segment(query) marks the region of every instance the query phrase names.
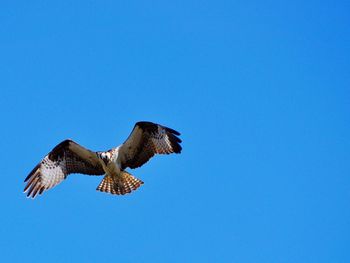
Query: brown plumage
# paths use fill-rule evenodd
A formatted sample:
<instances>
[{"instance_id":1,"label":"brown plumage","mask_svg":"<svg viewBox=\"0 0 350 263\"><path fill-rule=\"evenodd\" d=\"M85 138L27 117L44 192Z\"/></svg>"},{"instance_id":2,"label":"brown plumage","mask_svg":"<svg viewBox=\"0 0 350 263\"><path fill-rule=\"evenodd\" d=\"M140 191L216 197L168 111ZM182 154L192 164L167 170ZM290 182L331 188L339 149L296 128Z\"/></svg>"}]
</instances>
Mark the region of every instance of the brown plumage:
<instances>
[{"instance_id":1,"label":"brown plumage","mask_svg":"<svg viewBox=\"0 0 350 263\"><path fill-rule=\"evenodd\" d=\"M95 152L85 148L71 140L66 140L54 147L30 173L25 180L26 184L23 192L28 192L26 196L34 198L38 195L62 182L69 174L76 173L80 173L90 175L106 175L96 190L113 194L122 195L135 190L144 183L124 170L128 167L132 169L140 167L156 154L163 154L180 153L182 149L179 137L180 133L170 128L150 122L143 121L136 123L131 133L126 141L120 146L104 152Z\"/></svg>"},{"instance_id":2,"label":"brown plumage","mask_svg":"<svg viewBox=\"0 0 350 263\"><path fill-rule=\"evenodd\" d=\"M97 188L99 191L113 194L122 195L129 193L135 190L143 184L145 183L128 173L124 171L118 176L113 177L109 175L106 175Z\"/></svg>"}]
</instances>

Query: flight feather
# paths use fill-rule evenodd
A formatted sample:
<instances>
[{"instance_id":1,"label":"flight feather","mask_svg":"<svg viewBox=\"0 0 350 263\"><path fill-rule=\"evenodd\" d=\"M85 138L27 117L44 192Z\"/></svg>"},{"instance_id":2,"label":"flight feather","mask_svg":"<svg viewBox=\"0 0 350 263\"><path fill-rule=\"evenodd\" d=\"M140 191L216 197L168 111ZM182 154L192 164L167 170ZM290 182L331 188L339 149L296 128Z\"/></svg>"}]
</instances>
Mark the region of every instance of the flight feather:
<instances>
[{"instance_id":1,"label":"flight feather","mask_svg":"<svg viewBox=\"0 0 350 263\"><path fill-rule=\"evenodd\" d=\"M157 124L150 122L139 122L135 124L135 125L131 133L128 138L120 148L119 153L119 157L121 161L122 169L129 167L133 169L141 166L145 163L152 157L156 154L161 154L180 153L182 149L180 144L182 140L177 137L180 133L170 128Z\"/></svg>"},{"instance_id":2,"label":"flight feather","mask_svg":"<svg viewBox=\"0 0 350 263\"><path fill-rule=\"evenodd\" d=\"M41 161L29 174L25 180L26 186L24 192L28 191L27 196L34 198L37 194L41 194L45 191L55 186L64 180L70 174L75 173L79 173L91 175L103 175L104 171L95 153L83 147L71 140L65 140L59 144L48 154Z\"/></svg>"}]
</instances>

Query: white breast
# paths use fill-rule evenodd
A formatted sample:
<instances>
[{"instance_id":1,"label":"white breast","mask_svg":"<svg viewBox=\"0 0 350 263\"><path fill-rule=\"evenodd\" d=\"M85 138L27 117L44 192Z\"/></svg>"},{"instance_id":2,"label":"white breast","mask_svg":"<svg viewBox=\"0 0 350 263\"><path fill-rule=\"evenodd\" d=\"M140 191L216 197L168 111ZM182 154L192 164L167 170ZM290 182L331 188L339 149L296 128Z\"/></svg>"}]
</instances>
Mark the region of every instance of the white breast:
<instances>
[{"instance_id":1,"label":"white breast","mask_svg":"<svg viewBox=\"0 0 350 263\"><path fill-rule=\"evenodd\" d=\"M119 147L118 147L114 149L113 148L112 154L110 158L111 161L109 162L107 166L104 167L105 172L108 174L113 175L117 175L119 174L121 170L121 166L118 160Z\"/></svg>"}]
</instances>

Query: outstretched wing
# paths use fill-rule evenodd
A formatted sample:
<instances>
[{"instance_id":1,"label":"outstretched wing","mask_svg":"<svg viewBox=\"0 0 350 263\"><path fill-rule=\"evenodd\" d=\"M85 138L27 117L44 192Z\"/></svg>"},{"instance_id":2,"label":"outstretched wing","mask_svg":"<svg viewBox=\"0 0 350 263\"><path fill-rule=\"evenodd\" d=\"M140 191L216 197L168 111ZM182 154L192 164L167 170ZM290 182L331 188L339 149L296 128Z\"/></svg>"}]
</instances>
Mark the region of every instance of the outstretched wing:
<instances>
[{"instance_id":1,"label":"outstretched wing","mask_svg":"<svg viewBox=\"0 0 350 263\"><path fill-rule=\"evenodd\" d=\"M71 140L65 140L59 144L47 155L41 161L30 173L25 180L27 183L25 187L24 192L28 191L27 196L30 197L35 198L37 194L41 194L45 191L55 186L64 180L70 173L79 173L91 175L103 175L104 171L99 162L97 154L83 147Z\"/></svg>"},{"instance_id":2,"label":"outstretched wing","mask_svg":"<svg viewBox=\"0 0 350 263\"><path fill-rule=\"evenodd\" d=\"M150 122L139 122L135 124L135 125L133 130L126 141L120 146L118 157L121 163L122 169L125 169L126 167L135 168L140 167L156 154L161 154L180 153L182 149L181 144L180 146L181 140L177 137L181 134L174 130L161 125Z\"/></svg>"}]
</instances>

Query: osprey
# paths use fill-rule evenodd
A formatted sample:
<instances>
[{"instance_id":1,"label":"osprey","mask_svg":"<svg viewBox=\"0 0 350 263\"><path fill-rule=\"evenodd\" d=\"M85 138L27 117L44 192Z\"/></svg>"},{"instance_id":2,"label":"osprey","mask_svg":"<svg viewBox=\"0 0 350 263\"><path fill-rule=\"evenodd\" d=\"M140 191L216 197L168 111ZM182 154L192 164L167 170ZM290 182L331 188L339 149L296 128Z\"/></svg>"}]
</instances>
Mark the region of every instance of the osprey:
<instances>
[{"instance_id":1,"label":"osprey","mask_svg":"<svg viewBox=\"0 0 350 263\"><path fill-rule=\"evenodd\" d=\"M63 181L69 174L76 173L91 175L105 175L103 179L96 189L102 192L106 192L112 194L123 195L137 189L144 183L124 170L128 168L134 169L140 167L156 154L161 154L180 153L182 149L180 145L181 141L178 137L180 133L170 128L155 123L142 121L136 123L131 133L125 142L121 145L107 151L101 151L95 152L85 148L71 140L65 140L53 148L29 174L23 182L27 182L23 192L28 192L26 196L34 198L47 190L52 188Z\"/></svg>"}]
</instances>

